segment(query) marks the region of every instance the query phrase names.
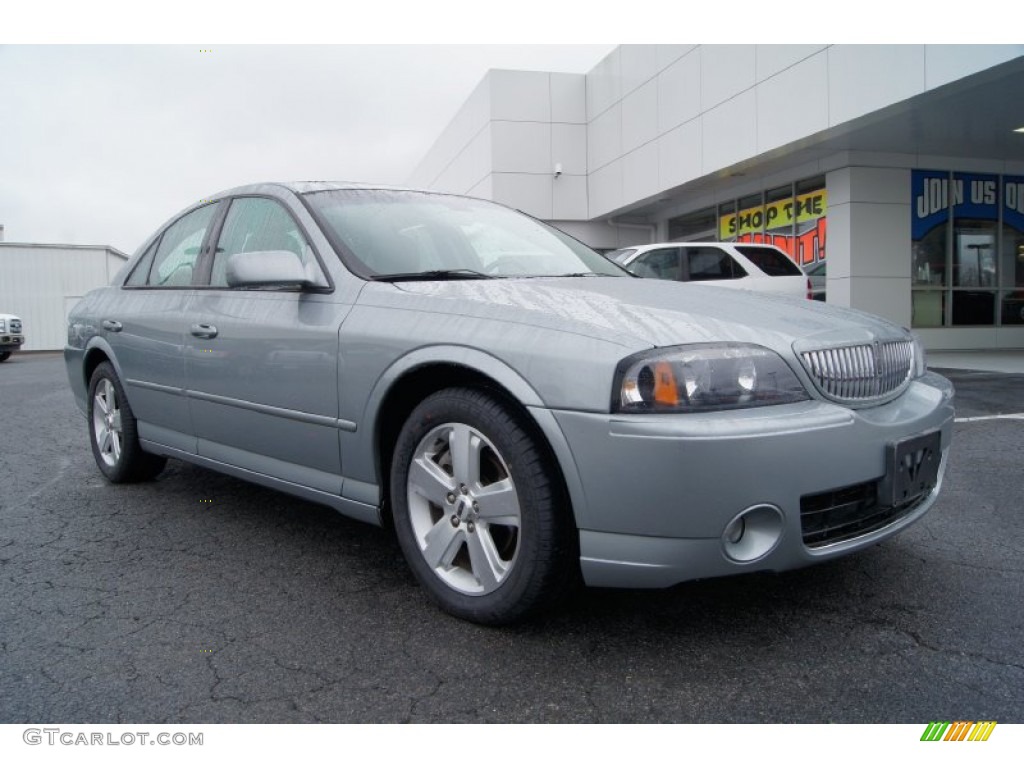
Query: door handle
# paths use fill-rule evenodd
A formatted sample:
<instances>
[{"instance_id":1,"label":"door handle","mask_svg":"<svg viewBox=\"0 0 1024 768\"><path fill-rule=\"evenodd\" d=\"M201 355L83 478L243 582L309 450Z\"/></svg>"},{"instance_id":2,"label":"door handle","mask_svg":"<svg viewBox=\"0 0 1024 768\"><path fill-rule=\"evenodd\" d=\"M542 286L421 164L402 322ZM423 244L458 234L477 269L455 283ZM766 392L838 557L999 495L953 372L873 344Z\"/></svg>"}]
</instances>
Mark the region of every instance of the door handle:
<instances>
[{"instance_id":1,"label":"door handle","mask_svg":"<svg viewBox=\"0 0 1024 768\"><path fill-rule=\"evenodd\" d=\"M218 335L218 331L215 326L207 324L195 324L191 326L190 331L191 335L199 338L210 339L214 338Z\"/></svg>"},{"instance_id":2,"label":"door handle","mask_svg":"<svg viewBox=\"0 0 1024 768\"><path fill-rule=\"evenodd\" d=\"M113 332L120 332L123 328L122 323L118 322L120 321L106 319L108 320L102 320L101 324L104 329Z\"/></svg>"}]
</instances>

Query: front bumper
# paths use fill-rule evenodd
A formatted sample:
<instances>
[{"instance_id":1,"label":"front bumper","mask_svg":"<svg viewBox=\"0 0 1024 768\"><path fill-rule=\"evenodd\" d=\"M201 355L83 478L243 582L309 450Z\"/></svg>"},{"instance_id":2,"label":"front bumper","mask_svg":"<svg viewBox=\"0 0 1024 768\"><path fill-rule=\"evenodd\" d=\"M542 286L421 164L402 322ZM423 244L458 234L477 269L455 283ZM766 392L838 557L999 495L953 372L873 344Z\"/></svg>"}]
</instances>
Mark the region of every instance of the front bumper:
<instances>
[{"instance_id":1,"label":"front bumper","mask_svg":"<svg viewBox=\"0 0 1024 768\"><path fill-rule=\"evenodd\" d=\"M935 374L926 374L895 400L880 406L856 410L819 400L783 406L705 414L631 416L558 411L552 413L569 448L583 498L577 517L580 529L581 565L585 581L593 586L662 587L693 579L756 571L780 571L801 567L861 549L890 536L919 519L936 500L953 434L952 384ZM801 520L801 500L837 489L886 487L888 445L937 430L941 436L941 462L935 489L865 532L836 542L813 546L805 545ZM732 556L727 529L740 513L756 507L767 518L778 517L776 540L761 555L741 561Z\"/></svg>"},{"instance_id":2,"label":"front bumper","mask_svg":"<svg viewBox=\"0 0 1024 768\"><path fill-rule=\"evenodd\" d=\"M25 339L24 335L5 333L0 335L0 352L9 352L18 351L24 343Z\"/></svg>"}]
</instances>

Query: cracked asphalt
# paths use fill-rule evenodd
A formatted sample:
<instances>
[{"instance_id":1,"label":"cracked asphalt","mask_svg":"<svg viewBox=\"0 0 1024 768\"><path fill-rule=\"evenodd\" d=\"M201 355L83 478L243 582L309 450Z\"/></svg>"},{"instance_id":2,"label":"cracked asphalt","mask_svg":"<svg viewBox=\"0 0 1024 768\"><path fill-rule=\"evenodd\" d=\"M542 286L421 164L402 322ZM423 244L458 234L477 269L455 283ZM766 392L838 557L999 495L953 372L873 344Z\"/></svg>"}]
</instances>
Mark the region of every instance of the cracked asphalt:
<instances>
[{"instance_id":1,"label":"cracked asphalt","mask_svg":"<svg viewBox=\"0 0 1024 768\"><path fill-rule=\"evenodd\" d=\"M15 355L0 370L0 722L218 723L223 722L926 722L938 719L1024 721L1024 525L1021 513L1024 421L988 420L958 423L943 495L925 520L894 539L844 560L797 572L713 580L660 591L585 590L560 612L523 626L498 630L474 626L439 613L422 595L389 535L324 508L175 461L155 483L112 487L93 465L84 421L73 404L60 355ZM948 372L958 385L958 417L1024 411L1024 376Z\"/></svg>"}]
</instances>

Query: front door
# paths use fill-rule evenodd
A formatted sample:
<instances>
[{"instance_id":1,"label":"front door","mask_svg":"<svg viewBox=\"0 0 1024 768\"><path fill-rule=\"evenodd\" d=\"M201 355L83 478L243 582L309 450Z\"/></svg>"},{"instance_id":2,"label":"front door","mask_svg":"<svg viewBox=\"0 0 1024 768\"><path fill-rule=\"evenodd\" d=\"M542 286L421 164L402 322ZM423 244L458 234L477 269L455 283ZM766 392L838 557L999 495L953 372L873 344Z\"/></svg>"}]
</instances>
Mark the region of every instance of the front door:
<instances>
[{"instance_id":1,"label":"front door","mask_svg":"<svg viewBox=\"0 0 1024 768\"><path fill-rule=\"evenodd\" d=\"M196 291L189 309L186 366L191 414L197 435L199 456L337 495L341 492L341 467L338 434L338 330L349 308L329 293L291 289L234 289L227 285L227 263L231 256L242 252L290 250L302 259L309 275L326 287L327 282L303 231L280 202L266 197L239 197L230 202L213 255L208 288Z\"/></svg>"}]
</instances>

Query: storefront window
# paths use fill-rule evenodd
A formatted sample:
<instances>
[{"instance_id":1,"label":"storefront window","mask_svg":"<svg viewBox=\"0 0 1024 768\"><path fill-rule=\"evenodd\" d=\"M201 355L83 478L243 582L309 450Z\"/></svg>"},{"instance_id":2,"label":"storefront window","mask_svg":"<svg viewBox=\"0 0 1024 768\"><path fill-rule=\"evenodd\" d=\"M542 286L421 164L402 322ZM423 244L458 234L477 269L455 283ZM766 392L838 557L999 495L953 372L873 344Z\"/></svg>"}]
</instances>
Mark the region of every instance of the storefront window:
<instances>
[{"instance_id":1,"label":"storefront window","mask_svg":"<svg viewBox=\"0 0 1024 768\"><path fill-rule=\"evenodd\" d=\"M765 217L762 194L758 193L741 198L737 202L738 209L737 216L737 228L739 240L749 242L759 237L764 231Z\"/></svg>"},{"instance_id":2,"label":"storefront window","mask_svg":"<svg viewBox=\"0 0 1024 768\"><path fill-rule=\"evenodd\" d=\"M735 201L730 201L725 203L720 204L718 209L719 225L719 240L725 242L731 242L737 240L737 228L736 205Z\"/></svg>"},{"instance_id":3,"label":"storefront window","mask_svg":"<svg viewBox=\"0 0 1024 768\"><path fill-rule=\"evenodd\" d=\"M912 175L912 324L917 327L1024 325L1024 178L962 172L914 171Z\"/></svg>"},{"instance_id":4,"label":"storefront window","mask_svg":"<svg viewBox=\"0 0 1024 768\"><path fill-rule=\"evenodd\" d=\"M795 245L792 253L798 263L806 268L826 258L827 210L827 195L824 176L796 182L794 204L795 234Z\"/></svg>"},{"instance_id":5,"label":"storefront window","mask_svg":"<svg viewBox=\"0 0 1024 768\"><path fill-rule=\"evenodd\" d=\"M993 325L995 320L996 289L997 285L998 177L978 174L956 173L953 177L954 200L953 213L952 285L952 325Z\"/></svg>"},{"instance_id":6,"label":"storefront window","mask_svg":"<svg viewBox=\"0 0 1024 768\"><path fill-rule=\"evenodd\" d=\"M781 187L766 191L765 196L765 230L762 242L776 246L783 250L793 259L795 243L793 236L794 219L793 212L793 188L791 184Z\"/></svg>"},{"instance_id":7,"label":"storefront window","mask_svg":"<svg viewBox=\"0 0 1024 768\"><path fill-rule=\"evenodd\" d=\"M1004 177L1002 188L1002 241L1000 250L1001 284L1005 290L1001 293L1000 312L1000 322L1005 325L1024 325L1024 177Z\"/></svg>"},{"instance_id":8,"label":"storefront window","mask_svg":"<svg viewBox=\"0 0 1024 768\"><path fill-rule=\"evenodd\" d=\"M669 240L674 241L686 240L695 241L712 241L718 239L716 210L713 206L696 212L677 217L669 220L668 225Z\"/></svg>"}]
</instances>

